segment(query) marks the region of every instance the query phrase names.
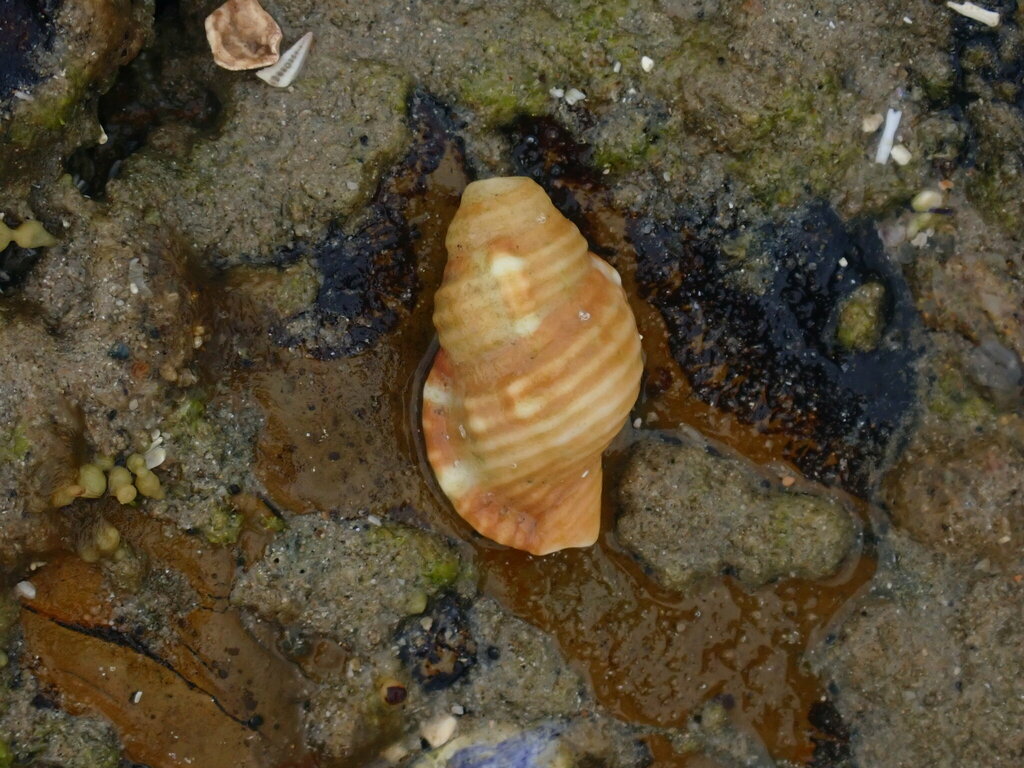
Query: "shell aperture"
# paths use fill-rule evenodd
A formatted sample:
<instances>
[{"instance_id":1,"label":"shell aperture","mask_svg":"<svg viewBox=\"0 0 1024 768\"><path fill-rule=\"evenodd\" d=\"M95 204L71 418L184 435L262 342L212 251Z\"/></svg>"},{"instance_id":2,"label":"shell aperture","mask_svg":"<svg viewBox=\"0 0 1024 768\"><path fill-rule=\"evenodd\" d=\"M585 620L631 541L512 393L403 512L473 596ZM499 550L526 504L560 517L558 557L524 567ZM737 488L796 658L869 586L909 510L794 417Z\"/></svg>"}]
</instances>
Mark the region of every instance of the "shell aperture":
<instances>
[{"instance_id":1,"label":"shell aperture","mask_svg":"<svg viewBox=\"0 0 1024 768\"><path fill-rule=\"evenodd\" d=\"M457 511L475 530L496 542L539 555L567 548L593 545L600 531L601 455L623 425L638 394L642 365L640 338L617 272L590 251L578 229L556 209L542 188L526 177L479 180L467 186L446 238L448 258L443 281L435 297L434 316L440 347L424 386L422 422L428 458L439 484Z\"/></svg>"}]
</instances>

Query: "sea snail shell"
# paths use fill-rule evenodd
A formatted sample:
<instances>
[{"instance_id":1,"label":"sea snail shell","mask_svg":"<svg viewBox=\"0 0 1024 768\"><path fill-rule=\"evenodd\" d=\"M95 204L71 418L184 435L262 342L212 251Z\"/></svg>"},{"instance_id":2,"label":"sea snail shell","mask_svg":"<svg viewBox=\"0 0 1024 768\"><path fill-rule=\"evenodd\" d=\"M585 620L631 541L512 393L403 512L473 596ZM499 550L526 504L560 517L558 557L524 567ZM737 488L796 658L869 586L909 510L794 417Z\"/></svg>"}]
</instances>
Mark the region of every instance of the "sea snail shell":
<instances>
[{"instance_id":1,"label":"sea snail shell","mask_svg":"<svg viewBox=\"0 0 1024 768\"><path fill-rule=\"evenodd\" d=\"M601 455L625 421L638 394L642 367L640 338L617 271L592 253L578 229L558 212L542 188L526 177L479 180L467 186L446 238L448 260L441 287L436 294L434 320L441 345L423 389L423 427L428 458L440 486L458 512L477 531L494 541L538 555L595 543L600 528Z\"/></svg>"}]
</instances>

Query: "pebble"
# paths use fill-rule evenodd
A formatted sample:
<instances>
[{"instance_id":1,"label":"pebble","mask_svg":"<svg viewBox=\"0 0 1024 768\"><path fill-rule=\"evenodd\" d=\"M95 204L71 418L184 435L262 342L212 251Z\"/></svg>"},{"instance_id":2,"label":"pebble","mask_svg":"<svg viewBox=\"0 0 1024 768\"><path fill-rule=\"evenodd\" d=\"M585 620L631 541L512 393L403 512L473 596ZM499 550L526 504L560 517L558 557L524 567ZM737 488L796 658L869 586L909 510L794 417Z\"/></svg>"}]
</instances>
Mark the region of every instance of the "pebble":
<instances>
[{"instance_id":1,"label":"pebble","mask_svg":"<svg viewBox=\"0 0 1024 768\"><path fill-rule=\"evenodd\" d=\"M14 589L16 596L29 600L36 599L37 591L34 585L30 581L24 580L17 583Z\"/></svg>"},{"instance_id":2,"label":"pebble","mask_svg":"<svg viewBox=\"0 0 1024 768\"><path fill-rule=\"evenodd\" d=\"M586 99L585 93L575 88L570 88L565 93L564 99L568 105L572 106L581 101Z\"/></svg>"},{"instance_id":3,"label":"pebble","mask_svg":"<svg viewBox=\"0 0 1024 768\"><path fill-rule=\"evenodd\" d=\"M641 67L644 72L648 73L653 71L655 63L653 59L647 56L643 56L641 59Z\"/></svg>"},{"instance_id":4,"label":"pebble","mask_svg":"<svg viewBox=\"0 0 1024 768\"><path fill-rule=\"evenodd\" d=\"M907 165L913 157L911 153L903 144L897 144L892 147L890 154L892 158L898 165L903 166Z\"/></svg>"},{"instance_id":5,"label":"pebble","mask_svg":"<svg viewBox=\"0 0 1024 768\"><path fill-rule=\"evenodd\" d=\"M419 733L429 743L432 748L438 748L448 742L454 734L457 726L457 720L452 715L442 715L420 725Z\"/></svg>"}]
</instances>

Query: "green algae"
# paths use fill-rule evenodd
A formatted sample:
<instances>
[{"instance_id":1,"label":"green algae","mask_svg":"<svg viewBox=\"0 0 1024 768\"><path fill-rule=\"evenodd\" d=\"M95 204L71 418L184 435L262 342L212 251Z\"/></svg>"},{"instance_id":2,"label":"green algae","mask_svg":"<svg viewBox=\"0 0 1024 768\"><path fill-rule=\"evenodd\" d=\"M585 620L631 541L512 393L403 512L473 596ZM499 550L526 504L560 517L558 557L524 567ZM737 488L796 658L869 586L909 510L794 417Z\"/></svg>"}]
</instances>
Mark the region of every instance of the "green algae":
<instances>
[{"instance_id":1,"label":"green algae","mask_svg":"<svg viewBox=\"0 0 1024 768\"><path fill-rule=\"evenodd\" d=\"M21 426L18 425L4 432L0 432L0 462L13 462L23 460L29 453L31 445Z\"/></svg>"},{"instance_id":2,"label":"green algae","mask_svg":"<svg viewBox=\"0 0 1024 768\"><path fill-rule=\"evenodd\" d=\"M211 544L220 545L226 545L233 544L237 541L243 527L244 519L242 515L225 507L218 507L211 512L203 531L205 537Z\"/></svg>"}]
</instances>

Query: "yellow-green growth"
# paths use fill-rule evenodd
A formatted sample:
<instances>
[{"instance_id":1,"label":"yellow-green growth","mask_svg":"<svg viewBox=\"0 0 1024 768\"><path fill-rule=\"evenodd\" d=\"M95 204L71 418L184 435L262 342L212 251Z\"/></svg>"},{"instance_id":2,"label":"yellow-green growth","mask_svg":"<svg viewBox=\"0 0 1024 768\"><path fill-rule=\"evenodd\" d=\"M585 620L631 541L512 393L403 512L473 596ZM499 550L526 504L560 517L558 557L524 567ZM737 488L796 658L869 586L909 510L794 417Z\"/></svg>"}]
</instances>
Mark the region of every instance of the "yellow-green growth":
<instances>
[{"instance_id":1,"label":"yellow-green growth","mask_svg":"<svg viewBox=\"0 0 1024 768\"><path fill-rule=\"evenodd\" d=\"M94 464L84 464L79 468L78 479L78 484L84 488L82 495L85 498L100 498L106 490L106 478L102 470Z\"/></svg>"},{"instance_id":2,"label":"yellow-green growth","mask_svg":"<svg viewBox=\"0 0 1024 768\"><path fill-rule=\"evenodd\" d=\"M25 458L30 448L29 441L20 427L14 427L0 437L0 462L9 461L18 461Z\"/></svg>"},{"instance_id":3,"label":"yellow-green growth","mask_svg":"<svg viewBox=\"0 0 1024 768\"><path fill-rule=\"evenodd\" d=\"M98 550L103 554L107 555L111 554L118 549L121 539L120 534L117 528L105 520L102 520L98 522L93 531L93 542Z\"/></svg>"},{"instance_id":4,"label":"yellow-green growth","mask_svg":"<svg viewBox=\"0 0 1024 768\"><path fill-rule=\"evenodd\" d=\"M261 521L264 528L269 531L278 532L285 530L286 524L283 518L273 514L268 514L263 516Z\"/></svg>"},{"instance_id":5,"label":"yellow-green growth","mask_svg":"<svg viewBox=\"0 0 1024 768\"><path fill-rule=\"evenodd\" d=\"M211 544L231 544L237 541L242 528L243 520L242 515L225 508L218 508L212 512L203 533Z\"/></svg>"},{"instance_id":6,"label":"yellow-green growth","mask_svg":"<svg viewBox=\"0 0 1024 768\"><path fill-rule=\"evenodd\" d=\"M429 583L438 587L445 587L450 585L455 582L459 575L460 569L460 563L456 555L453 552L450 557L442 557L430 563L425 575Z\"/></svg>"},{"instance_id":7,"label":"yellow-green growth","mask_svg":"<svg viewBox=\"0 0 1024 768\"><path fill-rule=\"evenodd\" d=\"M85 489L82 485L73 484L65 486L56 490L51 497L51 505L58 508L68 506L85 493Z\"/></svg>"},{"instance_id":8,"label":"yellow-green growth","mask_svg":"<svg viewBox=\"0 0 1024 768\"><path fill-rule=\"evenodd\" d=\"M116 466L109 471L108 480L108 489L111 495L118 495L118 493L123 487L132 485L133 480L131 472L126 467Z\"/></svg>"},{"instance_id":9,"label":"yellow-green growth","mask_svg":"<svg viewBox=\"0 0 1024 768\"><path fill-rule=\"evenodd\" d=\"M127 469L133 473L138 474L141 472L147 471L145 458L141 454L133 453L127 457L126 462Z\"/></svg>"},{"instance_id":10,"label":"yellow-green growth","mask_svg":"<svg viewBox=\"0 0 1024 768\"><path fill-rule=\"evenodd\" d=\"M137 488L131 484L127 484L118 489L115 495L119 503L126 505L132 503L136 499L138 492Z\"/></svg>"},{"instance_id":11,"label":"yellow-green growth","mask_svg":"<svg viewBox=\"0 0 1024 768\"><path fill-rule=\"evenodd\" d=\"M163 499L165 494L158 477L150 470L144 468L136 474L135 485L139 493L147 497L155 499Z\"/></svg>"},{"instance_id":12,"label":"yellow-green growth","mask_svg":"<svg viewBox=\"0 0 1024 768\"><path fill-rule=\"evenodd\" d=\"M8 744L2 739L0 739L0 768L11 768L14 764L14 756Z\"/></svg>"},{"instance_id":13,"label":"yellow-green growth","mask_svg":"<svg viewBox=\"0 0 1024 768\"><path fill-rule=\"evenodd\" d=\"M46 231L42 224L36 220L26 220L13 230L0 220L0 250L5 249L12 241L22 248L32 248L49 247L57 244L58 240Z\"/></svg>"},{"instance_id":14,"label":"yellow-green growth","mask_svg":"<svg viewBox=\"0 0 1024 768\"><path fill-rule=\"evenodd\" d=\"M867 283L858 287L844 302L840 309L837 330L837 339L842 346L850 351L868 352L874 349L878 344L884 322L883 313L885 297L885 289L880 283Z\"/></svg>"}]
</instances>

